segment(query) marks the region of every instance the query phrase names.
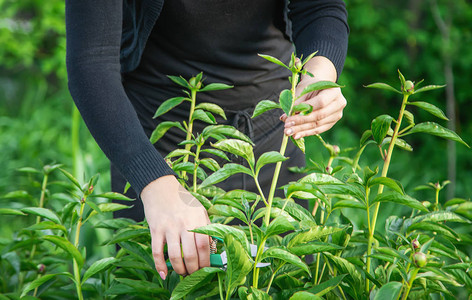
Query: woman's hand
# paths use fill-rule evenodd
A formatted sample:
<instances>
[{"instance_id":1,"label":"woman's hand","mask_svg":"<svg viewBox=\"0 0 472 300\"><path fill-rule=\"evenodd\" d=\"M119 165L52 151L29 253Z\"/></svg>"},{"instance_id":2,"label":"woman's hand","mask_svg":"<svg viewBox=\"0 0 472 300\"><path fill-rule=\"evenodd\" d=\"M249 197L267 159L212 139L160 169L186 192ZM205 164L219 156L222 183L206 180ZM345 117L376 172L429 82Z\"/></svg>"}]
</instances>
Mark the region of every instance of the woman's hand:
<instances>
[{"instance_id":1,"label":"woman's hand","mask_svg":"<svg viewBox=\"0 0 472 300\"><path fill-rule=\"evenodd\" d=\"M152 242L152 251L156 269L163 280L167 275L167 268L164 256L164 246L167 242L168 255L173 268L178 274L183 275L190 274L203 267L210 266L210 237L206 235L198 234L188 231L206 225L210 223L206 210L197 199L184 189L173 175L168 175L159 178L152 182L144 188L141 194L141 198L143 202L146 219L149 225Z\"/></svg>"},{"instance_id":2,"label":"woman's hand","mask_svg":"<svg viewBox=\"0 0 472 300\"><path fill-rule=\"evenodd\" d=\"M295 101L295 105L304 102L313 106L313 111L309 114L305 116L299 114L288 117L284 114L279 118L285 122L285 134L291 136L297 139L307 136L319 134L328 130L333 127L335 123L341 119L343 114L343 110L347 103L339 88L332 88L314 92L304 95ZM303 75L300 81L296 88L296 94L297 96L308 86L319 81L331 81L335 82L337 78L336 69L330 60L321 56L315 56L305 65L305 69L315 76Z\"/></svg>"}]
</instances>

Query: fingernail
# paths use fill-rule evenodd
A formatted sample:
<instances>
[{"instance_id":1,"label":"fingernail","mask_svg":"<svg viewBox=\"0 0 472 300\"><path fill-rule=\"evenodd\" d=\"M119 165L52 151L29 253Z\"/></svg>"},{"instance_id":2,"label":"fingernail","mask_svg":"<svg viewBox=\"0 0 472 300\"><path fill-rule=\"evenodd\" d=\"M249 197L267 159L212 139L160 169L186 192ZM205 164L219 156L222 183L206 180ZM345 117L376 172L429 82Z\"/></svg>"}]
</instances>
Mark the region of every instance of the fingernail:
<instances>
[{"instance_id":1,"label":"fingernail","mask_svg":"<svg viewBox=\"0 0 472 300\"><path fill-rule=\"evenodd\" d=\"M159 274L162 280L165 280L166 278L166 274L162 271L160 271Z\"/></svg>"},{"instance_id":2,"label":"fingernail","mask_svg":"<svg viewBox=\"0 0 472 300\"><path fill-rule=\"evenodd\" d=\"M286 132L286 135L291 135L293 132L294 131L290 128L284 132Z\"/></svg>"}]
</instances>

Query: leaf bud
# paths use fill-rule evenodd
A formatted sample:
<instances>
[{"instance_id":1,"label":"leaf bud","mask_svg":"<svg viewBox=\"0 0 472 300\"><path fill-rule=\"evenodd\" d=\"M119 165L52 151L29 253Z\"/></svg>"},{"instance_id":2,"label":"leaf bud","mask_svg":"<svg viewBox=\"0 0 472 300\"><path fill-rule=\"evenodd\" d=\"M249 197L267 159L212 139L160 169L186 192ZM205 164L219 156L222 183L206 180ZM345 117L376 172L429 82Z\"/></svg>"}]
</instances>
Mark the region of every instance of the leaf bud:
<instances>
[{"instance_id":1,"label":"leaf bud","mask_svg":"<svg viewBox=\"0 0 472 300\"><path fill-rule=\"evenodd\" d=\"M202 87L202 84L200 80L198 83L197 81L196 88L199 89Z\"/></svg>"},{"instance_id":2,"label":"leaf bud","mask_svg":"<svg viewBox=\"0 0 472 300\"><path fill-rule=\"evenodd\" d=\"M326 172L329 174L331 174L333 170L334 169L330 166L326 167Z\"/></svg>"},{"instance_id":3,"label":"leaf bud","mask_svg":"<svg viewBox=\"0 0 472 300\"><path fill-rule=\"evenodd\" d=\"M421 252L416 252L413 257L413 260L416 266L421 267L422 267L426 266L427 262L427 258L425 254Z\"/></svg>"},{"instance_id":4,"label":"leaf bud","mask_svg":"<svg viewBox=\"0 0 472 300\"><path fill-rule=\"evenodd\" d=\"M414 83L412 81L408 80L404 82L406 83L405 84L403 90L409 94L412 94L414 91Z\"/></svg>"},{"instance_id":5,"label":"leaf bud","mask_svg":"<svg viewBox=\"0 0 472 300\"><path fill-rule=\"evenodd\" d=\"M44 274L46 269L46 266L43 264L38 264L37 266L37 270L39 274Z\"/></svg>"},{"instance_id":6,"label":"leaf bud","mask_svg":"<svg viewBox=\"0 0 472 300\"><path fill-rule=\"evenodd\" d=\"M295 66L297 70L301 70L303 66L301 60L299 58L295 58Z\"/></svg>"},{"instance_id":7,"label":"leaf bud","mask_svg":"<svg viewBox=\"0 0 472 300\"><path fill-rule=\"evenodd\" d=\"M333 145L333 152L336 156L339 155L340 151L340 150L339 146L335 145Z\"/></svg>"},{"instance_id":8,"label":"leaf bud","mask_svg":"<svg viewBox=\"0 0 472 300\"><path fill-rule=\"evenodd\" d=\"M189 83L192 87L196 87L197 81L195 77L191 77L193 78L190 78Z\"/></svg>"},{"instance_id":9,"label":"leaf bud","mask_svg":"<svg viewBox=\"0 0 472 300\"><path fill-rule=\"evenodd\" d=\"M417 249L421 246L418 240L417 239L413 239L411 243L411 244L413 248L414 249L416 250Z\"/></svg>"}]
</instances>

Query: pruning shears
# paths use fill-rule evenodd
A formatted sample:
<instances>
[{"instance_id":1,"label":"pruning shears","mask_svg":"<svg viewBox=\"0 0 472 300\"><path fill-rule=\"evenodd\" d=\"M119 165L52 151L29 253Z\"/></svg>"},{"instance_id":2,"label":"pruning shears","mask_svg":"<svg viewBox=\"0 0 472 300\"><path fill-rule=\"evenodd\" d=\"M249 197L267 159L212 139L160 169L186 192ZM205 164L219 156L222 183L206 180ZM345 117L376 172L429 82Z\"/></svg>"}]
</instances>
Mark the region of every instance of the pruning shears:
<instances>
[{"instance_id":1,"label":"pruning shears","mask_svg":"<svg viewBox=\"0 0 472 300\"><path fill-rule=\"evenodd\" d=\"M216 243L215 245L211 247L210 262L211 267L217 267L226 270L228 260L226 251L222 251L221 253L215 253L216 251ZM250 251L251 257L256 257L258 249L257 245L251 244L250 245ZM260 268L265 267L270 265L270 263L257 263L255 267ZM212 237L213 241L218 241L223 242L222 238ZM169 269L173 269L171 264L172 263L168 262L166 264Z\"/></svg>"}]
</instances>

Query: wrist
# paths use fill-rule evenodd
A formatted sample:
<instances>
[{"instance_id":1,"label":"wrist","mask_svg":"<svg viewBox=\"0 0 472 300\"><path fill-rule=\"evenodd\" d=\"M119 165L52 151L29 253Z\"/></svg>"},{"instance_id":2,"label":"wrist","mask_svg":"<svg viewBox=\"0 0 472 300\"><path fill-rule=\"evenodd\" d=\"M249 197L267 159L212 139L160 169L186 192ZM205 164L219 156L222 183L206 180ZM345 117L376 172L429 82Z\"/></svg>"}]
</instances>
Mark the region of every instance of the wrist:
<instances>
[{"instance_id":1,"label":"wrist","mask_svg":"<svg viewBox=\"0 0 472 300\"><path fill-rule=\"evenodd\" d=\"M177 191L180 184L179 183L174 175L166 175L158 178L151 182L143 188L142 192L141 192L140 196L143 202L147 202L150 198L154 201L164 198L165 194L169 194L173 191Z\"/></svg>"},{"instance_id":2,"label":"wrist","mask_svg":"<svg viewBox=\"0 0 472 300\"><path fill-rule=\"evenodd\" d=\"M328 81L337 82L337 72L335 67L333 63L327 58L323 56L315 56L304 65L304 69L314 75L314 78L320 81ZM304 76L309 76L308 74Z\"/></svg>"}]
</instances>

